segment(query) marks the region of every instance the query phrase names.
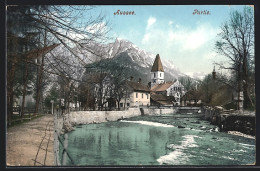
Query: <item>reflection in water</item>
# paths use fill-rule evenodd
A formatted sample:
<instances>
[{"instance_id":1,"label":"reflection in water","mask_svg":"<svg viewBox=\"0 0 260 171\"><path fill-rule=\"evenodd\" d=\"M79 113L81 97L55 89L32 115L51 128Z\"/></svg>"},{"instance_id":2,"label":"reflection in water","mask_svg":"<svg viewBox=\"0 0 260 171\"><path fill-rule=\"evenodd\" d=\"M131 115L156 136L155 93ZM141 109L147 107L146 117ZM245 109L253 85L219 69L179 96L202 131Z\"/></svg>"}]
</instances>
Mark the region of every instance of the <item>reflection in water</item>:
<instances>
[{"instance_id":1,"label":"reflection in water","mask_svg":"<svg viewBox=\"0 0 260 171\"><path fill-rule=\"evenodd\" d=\"M74 131L69 133L69 145L68 150L77 165L159 165L163 164L170 165L206 165L210 164L231 165L249 164L255 161L255 140L235 136L219 132L211 132L208 130L216 128L205 121L199 121L199 118L195 118L183 119L183 114L181 118L170 116L159 117L145 116L132 118L122 122L110 122L98 124L91 124L82 126L82 128L78 128ZM185 121L185 128L177 128L178 124L184 125ZM70 164L68 160L68 165Z\"/></svg>"}]
</instances>

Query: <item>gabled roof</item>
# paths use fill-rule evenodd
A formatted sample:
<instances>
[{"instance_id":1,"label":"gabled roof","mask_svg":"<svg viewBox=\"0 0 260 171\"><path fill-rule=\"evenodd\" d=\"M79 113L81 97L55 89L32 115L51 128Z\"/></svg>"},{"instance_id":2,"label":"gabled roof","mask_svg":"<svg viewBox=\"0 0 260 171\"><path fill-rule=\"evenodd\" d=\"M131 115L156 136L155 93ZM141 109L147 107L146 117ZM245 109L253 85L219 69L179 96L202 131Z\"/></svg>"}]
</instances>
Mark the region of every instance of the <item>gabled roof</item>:
<instances>
[{"instance_id":1,"label":"gabled roof","mask_svg":"<svg viewBox=\"0 0 260 171\"><path fill-rule=\"evenodd\" d=\"M144 85L140 83L131 81L126 81L127 85L128 85L132 88L137 91L141 91L150 92L150 90L148 86L149 85Z\"/></svg>"},{"instance_id":2,"label":"gabled roof","mask_svg":"<svg viewBox=\"0 0 260 171\"><path fill-rule=\"evenodd\" d=\"M151 71L151 72L155 72L160 71L164 72L164 71L161 60L159 54L157 54L153 65Z\"/></svg>"},{"instance_id":3,"label":"gabled roof","mask_svg":"<svg viewBox=\"0 0 260 171\"><path fill-rule=\"evenodd\" d=\"M181 99L184 100L194 100L200 98L200 96L201 96L197 90L189 90L189 91L185 93L186 94L182 96Z\"/></svg>"},{"instance_id":4,"label":"gabled roof","mask_svg":"<svg viewBox=\"0 0 260 171\"><path fill-rule=\"evenodd\" d=\"M151 99L156 102L160 104L165 105L173 104L173 102L176 102L175 98L172 96L167 96L160 94L151 94Z\"/></svg>"},{"instance_id":5,"label":"gabled roof","mask_svg":"<svg viewBox=\"0 0 260 171\"><path fill-rule=\"evenodd\" d=\"M158 92L167 90L170 86L174 84L174 83L172 80L171 82L167 82L163 84L158 84L154 85L151 89L151 91Z\"/></svg>"}]
</instances>

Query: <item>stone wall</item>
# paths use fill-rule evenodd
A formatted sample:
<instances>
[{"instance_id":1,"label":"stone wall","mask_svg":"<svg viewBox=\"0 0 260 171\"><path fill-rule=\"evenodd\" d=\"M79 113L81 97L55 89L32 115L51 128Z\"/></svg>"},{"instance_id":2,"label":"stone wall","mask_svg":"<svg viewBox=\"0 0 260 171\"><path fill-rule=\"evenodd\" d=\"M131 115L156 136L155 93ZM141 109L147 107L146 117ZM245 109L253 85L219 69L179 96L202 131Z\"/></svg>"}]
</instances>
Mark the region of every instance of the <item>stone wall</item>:
<instances>
[{"instance_id":1,"label":"stone wall","mask_svg":"<svg viewBox=\"0 0 260 171\"><path fill-rule=\"evenodd\" d=\"M120 119L123 119L132 117L137 116L141 116L141 112L139 108L129 108L128 110L122 111L78 111L72 112L68 115L68 119L72 125L86 124L93 123L98 123L110 121L116 121ZM144 115L155 115L172 114L176 113L177 109L173 108L158 109L156 108L143 108Z\"/></svg>"},{"instance_id":2,"label":"stone wall","mask_svg":"<svg viewBox=\"0 0 260 171\"><path fill-rule=\"evenodd\" d=\"M144 108L144 115L156 115L171 114L175 114L177 110L176 108L165 108L161 109L155 108Z\"/></svg>"},{"instance_id":3,"label":"stone wall","mask_svg":"<svg viewBox=\"0 0 260 171\"><path fill-rule=\"evenodd\" d=\"M204 118L207 120L211 122L211 124L217 125L220 129L220 131L238 131L247 134L251 135L255 135L255 113L253 112L244 112L232 111L224 110L223 108L219 107L205 107L204 109L203 107Z\"/></svg>"}]
</instances>

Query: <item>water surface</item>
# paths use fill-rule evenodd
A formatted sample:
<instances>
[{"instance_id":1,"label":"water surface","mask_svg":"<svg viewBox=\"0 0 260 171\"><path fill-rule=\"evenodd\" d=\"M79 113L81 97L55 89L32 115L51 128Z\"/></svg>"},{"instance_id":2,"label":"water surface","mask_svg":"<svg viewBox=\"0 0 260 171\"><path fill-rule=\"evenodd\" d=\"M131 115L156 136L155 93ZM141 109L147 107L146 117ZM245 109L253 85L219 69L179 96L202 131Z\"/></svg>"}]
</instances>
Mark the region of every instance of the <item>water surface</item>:
<instances>
[{"instance_id":1,"label":"water surface","mask_svg":"<svg viewBox=\"0 0 260 171\"><path fill-rule=\"evenodd\" d=\"M232 135L222 132L218 132L218 128L207 121L201 120L198 115L179 114L177 115L149 116L141 116L119 121L85 125L79 126L72 132L68 133L68 150L76 165L87 166L132 165L220 165L240 165L253 164L255 161L255 140L238 136ZM68 159L67 165L72 165Z\"/></svg>"}]
</instances>

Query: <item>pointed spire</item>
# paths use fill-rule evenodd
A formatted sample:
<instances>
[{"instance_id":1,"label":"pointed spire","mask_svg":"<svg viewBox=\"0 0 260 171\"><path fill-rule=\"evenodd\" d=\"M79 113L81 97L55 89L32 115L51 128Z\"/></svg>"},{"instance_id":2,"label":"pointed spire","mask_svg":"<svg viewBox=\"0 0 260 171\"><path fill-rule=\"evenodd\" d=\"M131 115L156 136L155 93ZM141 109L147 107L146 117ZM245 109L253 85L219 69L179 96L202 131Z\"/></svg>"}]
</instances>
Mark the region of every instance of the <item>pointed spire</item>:
<instances>
[{"instance_id":1,"label":"pointed spire","mask_svg":"<svg viewBox=\"0 0 260 171\"><path fill-rule=\"evenodd\" d=\"M216 78L215 65L212 73L213 79L214 81Z\"/></svg>"},{"instance_id":2,"label":"pointed spire","mask_svg":"<svg viewBox=\"0 0 260 171\"><path fill-rule=\"evenodd\" d=\"M164 72L164 71L161 60L159 54L157 54L153 65L152 68L151 72L161 71Z\"/></svg>"}]
</instances>

